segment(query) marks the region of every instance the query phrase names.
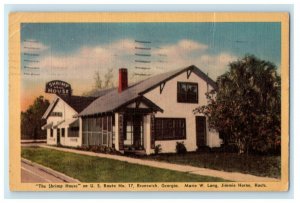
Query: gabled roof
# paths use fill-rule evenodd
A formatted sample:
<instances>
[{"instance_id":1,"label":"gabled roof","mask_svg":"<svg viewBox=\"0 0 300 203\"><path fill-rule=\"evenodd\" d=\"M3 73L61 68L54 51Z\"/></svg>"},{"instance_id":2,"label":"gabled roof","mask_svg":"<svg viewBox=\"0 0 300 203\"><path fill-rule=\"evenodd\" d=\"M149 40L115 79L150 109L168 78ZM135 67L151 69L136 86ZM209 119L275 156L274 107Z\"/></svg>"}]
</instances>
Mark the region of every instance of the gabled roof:
<instances>
[{"instance_id":1,"label":"gabled roof","mask_svg":"<svg viewBox=\"0 0 300 203\"><path fill-rule=\"evenodd\" d=\"M198 68L193 65L191 66L175 70L154 76L129 86L126 90L124 90L120 93L115 89L102 96L98 98L94 101L81 112L77 116L86 116L110 112L114 111L125 104L135 100L141 97L142 95L158 86L163 83L177 76L186 71L192 71L201 78L214 88L216 88L216 83Z\"/></svg>"},{"instance_id":2,"label":"gabled roof","mask_svg":"<svg viewBox=\"0 0 300 203\"><path fill-rule=\"evenodd\" d=\"M64 101L66 103L78 113L80 112L95 100L98 97L93 97L75 96L67 96L57 95L57 97L49 106L43 116L42 119L47 119L48 117L51 113L59 100L60 99Z\"/></svg>"},{"instance_id":3,"label":"gabled roof","mask_svg":"<svg viewBox=\"0 0 300 203\"><path fill-rule=\"evenodd\" d=\"M80 112L95 100L98 97L93 97L77 96L58 96L76 111L76 112Z\"/></svg>"},{"instance_id":4,"label":"gabled roof","mask_svg":"<svg viewBox=\"0 0 300 203\"><path fill-rule=\"evenodd\" d=\"M59 99L58 96L56 99L52 101L52 102L48 107L44 114L43 113L42 119L47 119L50 114L54 108L57 103Z\"/></svg>"}]
</instances>

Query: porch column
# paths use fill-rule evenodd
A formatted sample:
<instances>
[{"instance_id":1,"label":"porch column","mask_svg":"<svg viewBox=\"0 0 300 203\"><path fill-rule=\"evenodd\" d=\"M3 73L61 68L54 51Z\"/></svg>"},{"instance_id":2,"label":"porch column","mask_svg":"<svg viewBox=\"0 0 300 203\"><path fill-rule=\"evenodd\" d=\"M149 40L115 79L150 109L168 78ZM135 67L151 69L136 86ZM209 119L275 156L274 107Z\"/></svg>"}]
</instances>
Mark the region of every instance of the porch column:
<instances>
[{"instance_id":1,"label":"porch column","mask_svg":"<svg viewBox=\"0 0 300 203\"><path fill-rule=\"evenodd\" d=\"M114 131L115 135L114 144L116 150L119 151L119 113L116 113L114 114L115 118L115 133Z\"/></svg>"},{"instance_id":2,"label":"porch column","mask_svg":"<svg viewBox=\"0 0 300 203\"><path fill-rule=\"evenodd\" d=\"M79 117L79 140L78 145L81 146L82 146L83 141L83 137L82 128L83 127L82 124L82 117ZM67 129L66 132L67 130L65 137L68 137L68 129L70 128L65 128Z\"/></svg>"},{"instance_id":3,"label":"porch column","mask_svg":"<svg viewBox=\"0 0 300 203\"><path fill-rule=\"evenodd\" d=\"M143 122L144 128L144 147L147 155L149 155L151 152L151 115L148 115L144 116L144 124Z\"/></svg>"}]
</instances>

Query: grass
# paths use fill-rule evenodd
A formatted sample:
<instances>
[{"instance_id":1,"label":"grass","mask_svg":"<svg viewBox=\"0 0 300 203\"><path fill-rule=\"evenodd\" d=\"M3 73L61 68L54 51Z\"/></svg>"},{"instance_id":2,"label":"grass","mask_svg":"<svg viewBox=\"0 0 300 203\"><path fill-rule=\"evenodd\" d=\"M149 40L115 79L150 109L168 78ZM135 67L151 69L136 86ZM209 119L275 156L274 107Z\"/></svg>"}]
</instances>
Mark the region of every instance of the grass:
<instances>
[{"instance_id":1,"label":"grass","mask_svg":"<svg viewBox=\"0 0 300 203\"><path fill-rule=\"evenodd\" d=\"M260 176L267 177L280 178L281 164L281 156L270 156L248 155L241 155L235 153L215 152L190 152L184 155L172 154L163 154L153 155L145 157L147 159L166 162L193 166L213 169L231 172L238 172Z\"/></svg>"},{"instance_id":2,"label":"grass","mask_svg":"<svg viewBox=\"0 0 300 203\"><path fill-rule=\"evenodd\" d=\"M48 149L37 147L22 147L21 157L22 157L50 168L63 173L69 176L77 179L83 182L222 182L226 180L220 178L190 174L191 173L178 172L170 170L151 167L115 160L104 158L95 157L59 151L58 150Z\"/></svg>"}]
</instances>

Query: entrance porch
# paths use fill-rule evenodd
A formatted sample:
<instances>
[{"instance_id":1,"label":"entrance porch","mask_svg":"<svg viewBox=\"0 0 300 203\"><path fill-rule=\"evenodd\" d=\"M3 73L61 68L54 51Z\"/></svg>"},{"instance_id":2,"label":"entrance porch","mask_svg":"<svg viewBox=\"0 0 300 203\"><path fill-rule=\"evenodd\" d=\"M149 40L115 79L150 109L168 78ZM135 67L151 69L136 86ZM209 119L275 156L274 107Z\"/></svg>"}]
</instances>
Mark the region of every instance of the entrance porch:
<instances>
[{"instance_id":1,"label":"entrance porch","mask_svg":"<svg viewBox=\"0 0 300 203\"><path fill-rule=\"evenodd\" d=\"M131 153L143 155L144 154L150 154L152 149L154 149L154 137L152 136L151 129L152 125L151 121L152 117L154 120L154 113L149 109L126 109L125 111L116 113L115 116L115 124L116 128L115 133L115 146L116 150L125 153Z\"/></svg>"}]
</instances>

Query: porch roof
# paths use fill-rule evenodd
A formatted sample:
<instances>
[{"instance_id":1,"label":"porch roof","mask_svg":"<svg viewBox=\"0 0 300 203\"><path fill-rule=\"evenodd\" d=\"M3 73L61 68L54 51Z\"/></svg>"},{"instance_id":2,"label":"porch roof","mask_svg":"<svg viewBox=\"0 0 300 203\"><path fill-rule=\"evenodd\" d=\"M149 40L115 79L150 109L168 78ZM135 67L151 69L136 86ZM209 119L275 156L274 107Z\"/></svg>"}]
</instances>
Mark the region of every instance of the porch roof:
<instances>
[{"instance_id":1,"label":"porch roof","mask_svg":"<svg viewBox=\"0 0 300 203\"><path fill-rule=\"evenodd\" d=\"M57 124L53 125L53 129L59 128L57 127L62 124L62 123L66 121L64 120L57 122Z\"/></svg>"},{"instance_id":2,"label":"porch roof","mask_svg":"<svg viewBox=\"0 0 300 203\"><path fill-rule=\"evenodd\" d=\"M79 127L79 121L78 123L79 119L77 118L71 118L73 119L68 119L63 122L59 124L59 127L64 127L62 128L69 127Z\"/></svg>"}]
</instances>

